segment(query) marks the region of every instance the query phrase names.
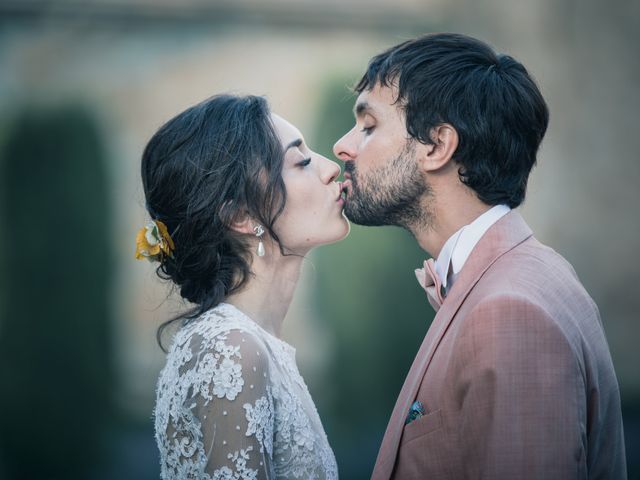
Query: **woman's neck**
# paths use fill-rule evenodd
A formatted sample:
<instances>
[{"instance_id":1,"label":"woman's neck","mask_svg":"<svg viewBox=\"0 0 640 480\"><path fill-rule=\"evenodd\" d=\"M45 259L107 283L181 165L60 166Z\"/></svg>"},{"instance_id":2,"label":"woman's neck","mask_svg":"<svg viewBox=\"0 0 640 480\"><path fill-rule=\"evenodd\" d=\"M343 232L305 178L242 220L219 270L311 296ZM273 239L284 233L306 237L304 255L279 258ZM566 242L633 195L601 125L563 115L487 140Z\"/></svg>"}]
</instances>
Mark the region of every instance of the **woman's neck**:
<instances>
[{"instance_id":1,"label":"woman's neck","mask_svg":"<svg viewBox=\"0 0 640 480\"><path fill-rule=\"evenodd\" d=\"M255 276L250 277L249 281L241 291L229 296L225 301L235 306L266 330L276 336L280 338L282 324L288 310L299 278L302 261L302 257L296 256L285 256L268 254L264 257L255 257L251 268Z\"/></svg>"}]
</instances>

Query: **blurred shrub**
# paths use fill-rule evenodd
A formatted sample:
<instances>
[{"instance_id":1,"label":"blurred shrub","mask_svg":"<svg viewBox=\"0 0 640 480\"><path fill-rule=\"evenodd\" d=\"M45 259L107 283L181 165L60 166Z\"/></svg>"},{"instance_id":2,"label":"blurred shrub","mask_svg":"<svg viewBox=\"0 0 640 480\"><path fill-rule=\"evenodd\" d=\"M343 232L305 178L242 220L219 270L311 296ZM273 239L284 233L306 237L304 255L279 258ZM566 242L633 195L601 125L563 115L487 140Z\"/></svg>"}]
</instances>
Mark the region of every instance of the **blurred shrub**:
<instances>
[{"instance_id":1,"label":"blurred shrub","mask_svg":"<svg viewBox=\"0 0 640 480\"><path fill-rule=\"evenodd\" d=\"M44 111L28 110L10 122L1 153L0 195L2 208L1 243L3 298L0 325L0 477L9 479L28 478L66 479L87 478L89 470L100 461L104 428L111 419L113 383L109 305L112 258L109 242L111 235L111 217L106 187L105 155L94 120L81 108L70 107Z\"/></svg>"}]
</instances>

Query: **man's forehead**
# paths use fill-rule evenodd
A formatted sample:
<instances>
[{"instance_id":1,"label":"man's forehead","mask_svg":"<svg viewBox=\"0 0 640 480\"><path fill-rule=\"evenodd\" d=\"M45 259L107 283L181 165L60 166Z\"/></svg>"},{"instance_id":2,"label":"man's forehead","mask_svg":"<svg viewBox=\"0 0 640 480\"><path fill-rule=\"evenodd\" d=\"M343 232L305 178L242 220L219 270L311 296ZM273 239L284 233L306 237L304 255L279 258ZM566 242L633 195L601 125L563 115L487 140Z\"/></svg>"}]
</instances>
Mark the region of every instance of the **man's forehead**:
<instances>
[{"instance_id":1,"label":"man's forehead","mask_svg":"<svg viewBox=\"0 0 640 480\"><path fill-rule=\"evenodd\" d=\"M357 98L353 110L354 116L359 117L365 116L367 113L378 114L382 112L387 111L392 108L394 109L398 107L397 101L397 88L394 86L388 87L377 84L370 90L366 89L361 92Z\"/></svg>"}]
</instances>

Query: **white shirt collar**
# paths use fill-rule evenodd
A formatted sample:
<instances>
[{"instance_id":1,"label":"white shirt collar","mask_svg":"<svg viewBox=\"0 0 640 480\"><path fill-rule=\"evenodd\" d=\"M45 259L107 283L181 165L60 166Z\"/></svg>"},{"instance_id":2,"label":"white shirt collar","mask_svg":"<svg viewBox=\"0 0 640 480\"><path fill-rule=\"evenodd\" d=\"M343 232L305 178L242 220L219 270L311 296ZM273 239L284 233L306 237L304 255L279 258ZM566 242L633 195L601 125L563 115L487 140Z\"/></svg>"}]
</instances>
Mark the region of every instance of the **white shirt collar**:
<instances>
[{"instance_id":1,"label":"white shirt collar","mask_svg":"<svg viewBox=\"0 0 640 480\"><path fill-rule=\"evenodd\" d=\"M447 292L450 290L457 276L462 269L473 249L488 229L502 217L512 210L506 205L498 205L493 207L477 218L471 223L463 227L453 234L445 243L435 263L436 271L442 283Z\"/></svg>"}]
</instances>

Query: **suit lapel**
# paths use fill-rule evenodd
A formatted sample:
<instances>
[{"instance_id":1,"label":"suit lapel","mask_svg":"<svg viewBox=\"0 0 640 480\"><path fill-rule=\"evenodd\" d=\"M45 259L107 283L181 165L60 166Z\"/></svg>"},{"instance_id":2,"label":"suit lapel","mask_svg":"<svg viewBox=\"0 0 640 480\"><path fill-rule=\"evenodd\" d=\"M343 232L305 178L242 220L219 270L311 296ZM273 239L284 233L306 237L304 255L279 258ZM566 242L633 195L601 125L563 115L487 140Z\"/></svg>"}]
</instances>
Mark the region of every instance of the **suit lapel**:
<instances>
[{"instance_id":1,"label":"suit lapel","mask_svg":"<svg viewBox=\"0 0 640 480\"><path fill-rule=\"evenodd\" d=\"M373 472L372 480L389 479L392 474L404 426L405 419L411 405L415 399L425 373L438 346L457 312L470 292L486 271L498 258L531 236L532 232L518 212L511 211L490 228L476 245L460 273L454 285L436 315L417 354L406 378L387 427Z\"/></svg>"}]
</instances>

